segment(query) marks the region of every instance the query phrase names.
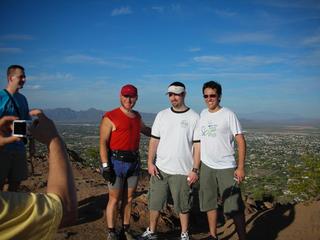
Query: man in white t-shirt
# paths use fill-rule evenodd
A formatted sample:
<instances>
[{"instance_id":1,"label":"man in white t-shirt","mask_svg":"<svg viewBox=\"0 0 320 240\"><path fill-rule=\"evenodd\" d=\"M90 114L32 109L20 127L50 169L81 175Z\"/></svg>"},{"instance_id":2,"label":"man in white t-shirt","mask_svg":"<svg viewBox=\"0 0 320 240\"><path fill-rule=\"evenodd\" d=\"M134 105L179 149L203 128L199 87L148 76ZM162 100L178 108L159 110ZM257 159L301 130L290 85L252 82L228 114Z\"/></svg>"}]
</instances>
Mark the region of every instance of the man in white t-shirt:
<instances>
[{"instance_id":1,"label":"man in white t-shirt","mask_svg":"<svg viewBox=\"0 0 320 240\"><path fill-rule=\"evenodd\" d=\"M224 206L224 213L233 218L239 238L241 240L246 239L244 212L243 214L244 206L241 196L239 185L245 178L245 171L244 167L246 151L246 144L241 127L236 115L232 111L227 108L220 106L222 91L221 85L213 81L209 81L203 85L203 94L207 108L202 111L200 115L200 135L201 157L200 182L200 189L199 193L200 199L200 207L201 211L207 212L208 224L209 222L210 235L208 239L217 239L217 218L218 196L219 194ZM234 140L236 141L238 150L238 161L236 162L234 155Z\"/></svg>"},{"instance_id":2,"label":"man in white t-shirt","mask_svg":"<svg viewBox=\"0 0 320 240\"><path fill-rule=\"evenodd\" d=\"M184 84L180 82L175 82L169 85L167 93L172 106L173 107L160 111L157 115L152 128L151 137L149 145L148 160L148 171L151 176L150 180L149 199L150 221L149 226L139 239L157 239L156 228L159 216L159 212L165 205L169 191L170 191L173 199L175 211L179 214L181 226L181 239L189 240L188 230L189 212L191 208L192 201L190 194L191 185L198 180L198 176L200 161L200 148L198 130L199 115L185 105L185 99L186 93Z\"/></svg>"}]
</instances>

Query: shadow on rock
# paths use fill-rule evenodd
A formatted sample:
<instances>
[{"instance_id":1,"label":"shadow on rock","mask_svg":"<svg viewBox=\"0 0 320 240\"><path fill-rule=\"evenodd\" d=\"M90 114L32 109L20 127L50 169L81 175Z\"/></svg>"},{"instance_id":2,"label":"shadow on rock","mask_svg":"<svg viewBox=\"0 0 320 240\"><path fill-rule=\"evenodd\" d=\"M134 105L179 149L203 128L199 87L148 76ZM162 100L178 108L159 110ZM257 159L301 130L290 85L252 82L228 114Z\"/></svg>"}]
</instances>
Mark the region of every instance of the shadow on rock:
<instances>
[{"instance_id":1,"label":"shadow on rock","mask_svg":"<svg viewBox=\"0 0 320 240\"><path fill-rule=\"evenodd\" d=\"M295 214L294 205L291 204L281 205L280 204L275 206L275 208L266 211L261 214L253 220L253 225L251 229L248 233L248 239L251 240L259 239L260 240L273 240L277 238L279 232L281 231L291 224L294 220Z\"/></svg>"},{"instance_id":2,"label":"shadow on rock","mask_svg":"<svg viewBox=\"0 0 320 240\"><path fill-rule=\"evenodd\" d=\"M87 223L94 221L103 217L104 211L106 207L106 205L108 201L108 195L106 194L102 194L98 196L93 196L80 201L78 204L79 205L78 210L78 219L76 225Z\"/></svg>"}]
</instances>

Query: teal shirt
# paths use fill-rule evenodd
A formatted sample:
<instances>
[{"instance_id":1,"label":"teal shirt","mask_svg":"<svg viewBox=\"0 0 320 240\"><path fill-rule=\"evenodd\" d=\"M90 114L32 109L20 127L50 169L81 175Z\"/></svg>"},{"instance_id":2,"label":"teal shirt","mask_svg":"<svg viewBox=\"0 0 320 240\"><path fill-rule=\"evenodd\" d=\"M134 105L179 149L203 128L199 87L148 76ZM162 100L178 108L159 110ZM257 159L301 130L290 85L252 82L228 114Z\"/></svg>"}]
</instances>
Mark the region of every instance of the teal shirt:
<instances>
[{"instance_id":1,"label":"teal shirt","mask_svg":"<svg viewBox=\"0 0 320 240\"><path fill-rule=\"evenodd\" d=\"M17 116L17 118L19 114L15 111L14 105L7 94L4 90L0 90L0 117L7 116ZM28 103L26 97L18 92L12 95L13 98L19 110L21 119L24 120L31 120L31 118L29 114L29 110ZM15 143L9 144L5 146L5 149L20 149L20 148L24 149L24 144L21 142L17 142Z\"/></svg>"}]
</instances>

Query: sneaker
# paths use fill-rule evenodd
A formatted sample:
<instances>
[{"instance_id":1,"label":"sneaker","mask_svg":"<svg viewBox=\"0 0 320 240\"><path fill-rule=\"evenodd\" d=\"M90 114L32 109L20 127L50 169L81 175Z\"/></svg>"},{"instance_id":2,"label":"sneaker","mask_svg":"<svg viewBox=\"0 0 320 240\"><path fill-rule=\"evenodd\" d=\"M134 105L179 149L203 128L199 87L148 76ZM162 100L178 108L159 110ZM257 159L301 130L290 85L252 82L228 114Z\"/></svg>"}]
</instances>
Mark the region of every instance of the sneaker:
<instances>
[{"instance_id":1,"label":"sneaker","mask_svg":"<svg viewBox=\"0 0 320 240\"><path fill-rule=\"evenodd\" d=\"M181 238L179 239L184 240L189 240L190 239L188 233L189 232L182 232L181 234Z\"/></svg>"},{"instance_id":2,"label":"sneaker","mask_svg":"<svg viewBox=\"0 0 320 240\"><path fill-rule=\"evenodd\" d=\"M118 240L117 236L115 232L108 232L107 236L107 240Z\"/></svg>"},{"instance_id":3,"label":"sneaker","mask_svg":"<svg viewBox=\"0 0 320 240\"><path fill-rule=\"evenodd\" d=\"M157 239L158 239L156 234L153 232L151 232L149 226L146 230L138 239L141 240Z\"/></svg>"}]
</instances>

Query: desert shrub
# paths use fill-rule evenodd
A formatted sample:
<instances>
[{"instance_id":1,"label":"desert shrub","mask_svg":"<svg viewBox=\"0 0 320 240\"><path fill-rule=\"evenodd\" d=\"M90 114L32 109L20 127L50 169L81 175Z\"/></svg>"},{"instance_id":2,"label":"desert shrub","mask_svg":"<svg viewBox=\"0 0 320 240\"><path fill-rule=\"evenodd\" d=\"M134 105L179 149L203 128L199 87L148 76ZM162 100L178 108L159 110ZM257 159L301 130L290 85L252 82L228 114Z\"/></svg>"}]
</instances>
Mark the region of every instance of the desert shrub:
<instances>
[{"instance_id":1,"label":"desert shrub","mask_svg":"<svg viewBox=\"0 0 320 240\"><path fill-rule=\"evenodd\" d=\"M290 164L288 168L289 176L288 184L288 188L290 192L297 201L311 200L316 198L320 196L320 155L304 155L300 157L300 161L294 164Z\"/></svg>"}]
</instances>

